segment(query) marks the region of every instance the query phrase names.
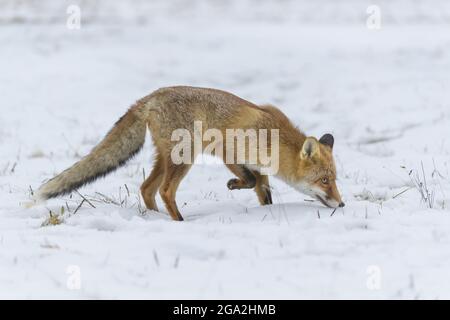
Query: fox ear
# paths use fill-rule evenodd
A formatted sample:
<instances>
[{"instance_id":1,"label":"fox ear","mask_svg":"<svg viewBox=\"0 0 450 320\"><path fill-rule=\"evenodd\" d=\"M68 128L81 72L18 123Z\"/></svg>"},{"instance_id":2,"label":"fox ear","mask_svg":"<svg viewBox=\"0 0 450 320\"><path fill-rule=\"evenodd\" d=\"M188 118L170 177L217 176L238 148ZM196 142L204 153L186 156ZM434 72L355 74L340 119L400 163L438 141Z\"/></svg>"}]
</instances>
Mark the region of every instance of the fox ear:
<instances>
[{"instance_id":1,"label":"fox ear","mask_svg":"<svg viewBox=\"0 0 450 320\"><path fill-rule=\"evenodd\" d=\"M319 142L323 144L324 145L329 146L332 150L334 143L334 137L330 134L326 133L328 134L324 134L320 139Z\"/></svg>"},{"instance_id":2,"label":"fox ear","mask_svg":"<svg viewBox=\"0 0 450 320\"><path fill-rule=\"evenodd\" d=\"M301 159L308 159L312 158L317 155L320 151L317 139L313 137L308 137L304 142L300 155Z\"/></svg>"}]
</instances>

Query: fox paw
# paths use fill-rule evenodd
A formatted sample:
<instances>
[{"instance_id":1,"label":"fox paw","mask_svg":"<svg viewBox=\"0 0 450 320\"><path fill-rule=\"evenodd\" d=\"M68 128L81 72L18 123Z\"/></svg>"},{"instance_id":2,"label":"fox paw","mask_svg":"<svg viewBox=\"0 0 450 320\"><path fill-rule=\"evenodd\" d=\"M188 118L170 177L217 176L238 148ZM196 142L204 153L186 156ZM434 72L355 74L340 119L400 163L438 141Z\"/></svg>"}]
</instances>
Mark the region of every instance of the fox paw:
<instances>
[{"instance_id":1,"label":"fox paw","mask_svg":"<svg viewBox=\"0 0 450 320\"><path fill-rule=\"evenodd\" d=\"M231 190L238 189L238 187L240 180L238 179L230 179L227 184L228 189Z\"/></svg>"}]
</instances>

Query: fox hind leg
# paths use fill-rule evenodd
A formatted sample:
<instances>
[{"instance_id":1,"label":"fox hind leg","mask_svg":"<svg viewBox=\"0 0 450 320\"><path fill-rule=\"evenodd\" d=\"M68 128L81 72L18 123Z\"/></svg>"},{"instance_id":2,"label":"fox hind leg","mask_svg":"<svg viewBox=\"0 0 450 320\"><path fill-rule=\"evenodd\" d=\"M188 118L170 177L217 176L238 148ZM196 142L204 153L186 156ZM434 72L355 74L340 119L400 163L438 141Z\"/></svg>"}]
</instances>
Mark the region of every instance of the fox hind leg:
<instances>
[{"instance_id":1,"label":"fox hind leg","mask_svg":"<svg viewBox=\"0 0 450 320\"><path fill-rule=\"evenodd\" d=\"M165 172L162 184L159 190L161 197L164 202L169 213L173 220L179 221L183 221L183 218L180 213L177 206L175 199L177 189L181 181L190 169L191 165L186 164L176 165L171 163L166 165Z\"/></svg>"},{"instance_id":2,"label":"fox hind leg","mask_svg":"<svg viewBox=\"0 0 450 320\"><path fill-rule=\"evenodd\" d=\"M157 153L155 162L152 171L150 175L144 182L141 186L141 193L145 204L148 209L158 211L156 203L155 198L156 193L162 182L164 175L164 165L162 157L159 153L158 155Z\"/></svg>"}]
</instances>

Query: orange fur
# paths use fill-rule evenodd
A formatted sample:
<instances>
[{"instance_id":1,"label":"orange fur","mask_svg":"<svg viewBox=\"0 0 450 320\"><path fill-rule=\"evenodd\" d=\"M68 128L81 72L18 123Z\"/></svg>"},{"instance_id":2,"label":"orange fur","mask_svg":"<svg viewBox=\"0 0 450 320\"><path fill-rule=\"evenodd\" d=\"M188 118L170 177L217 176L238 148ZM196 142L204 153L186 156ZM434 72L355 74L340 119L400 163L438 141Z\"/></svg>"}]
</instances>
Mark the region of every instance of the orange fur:
<instances>
[{"instance_id":1,"label":"orange fur","mask_svg":"<svg viewBox=\"0 0 450 320\"><path fill-rule=\"evenodd\" d=\"M201 121L203 133L208 129L218 129L225 138L227 129L256 129L279 129L279 169L277 176L295 188L318 199L329 206L343 205L335 183L336 173L329 136L320 141L311 137L307 138L301 131L297 129L281 111L272 105L258 106L234 95L220 90L179 86L160 89L141 99L121 118L105 138L92 152L79 162L42 186L38 191L39 199L46 199L69 192L113 170L124 163L144 144L146 126L150 130L156 150L155 164L150 175L141 186L141 192L147 209L157 210L155 196L158 190L172 219L183 220L175 201L177 189L181 181L190 169L190 164L173 164L171 157L171 152L177 142L171 140L172 132L177 129L186 129L193 135L194 121ZM244 164L227 164L227 167L238 177L228 182L228 189L254 188L259 200L262 205L271 204L272 200L268 176L259 173L260 162L251 166ZM226 138L222 144L224 162L226 158ZM271 153L272 147L269 143L268 148ZM244 149L248 150L248 140ZM247 151L244 157L250 157ZM208 143L203 142L204 149Z\"/></svg>"}]
</instances>

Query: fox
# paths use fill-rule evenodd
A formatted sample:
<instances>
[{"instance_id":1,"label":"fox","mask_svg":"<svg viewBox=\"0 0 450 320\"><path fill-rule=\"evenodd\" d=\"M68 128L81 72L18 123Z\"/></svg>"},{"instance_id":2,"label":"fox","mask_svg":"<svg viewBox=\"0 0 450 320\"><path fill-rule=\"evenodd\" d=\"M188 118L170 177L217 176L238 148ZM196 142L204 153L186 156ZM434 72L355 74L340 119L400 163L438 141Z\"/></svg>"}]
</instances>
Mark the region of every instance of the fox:
<instances>
[{"instance_id":1,"label":"fox","mask_svg":"<svg viewBox=\"0 0 450 320\"><path fill-rule=\"evenodd\" d=\"M142 149L149 130L155 151L152 171L139 188L147 209L159 211L155 199L158 191L170 217L176 221L184 221L176 203L176 191L191 167L193 163L174 163L171 155L176 143L172 138L172 133L179 128L191 131L194 121L201 121L205 129L212 128L225 132L227 128L248 129L277 129L279 133L279 168L274 176L280 179L301 193L311 196L330 208L344 207L336 182L336 168L333 156L334 137L327 132L319 139L306 135L291 122L285 114L273 105L257 105L228 92L216 89L185 86L173 86L161 88L136 101L114 125L99 144L94 147L90 153L70 167L41 185L33 197L33 204L44 202L49 199L68 194L108 174L122 166ZM228 190L254 189L260 204L265 206L273 204L268 174L261 174L261 164L226 163L226 151L222 155L225 166L236 176L228 181L227 186Z\"/></svg>"}]
</instances>

